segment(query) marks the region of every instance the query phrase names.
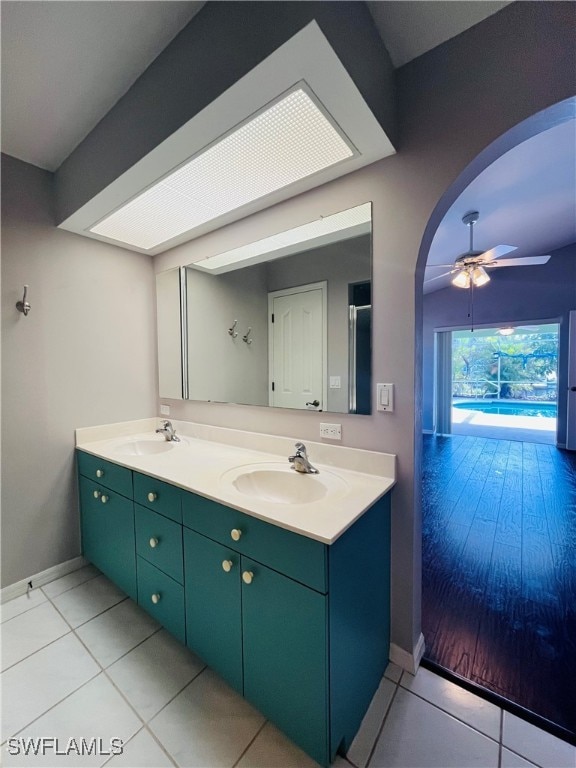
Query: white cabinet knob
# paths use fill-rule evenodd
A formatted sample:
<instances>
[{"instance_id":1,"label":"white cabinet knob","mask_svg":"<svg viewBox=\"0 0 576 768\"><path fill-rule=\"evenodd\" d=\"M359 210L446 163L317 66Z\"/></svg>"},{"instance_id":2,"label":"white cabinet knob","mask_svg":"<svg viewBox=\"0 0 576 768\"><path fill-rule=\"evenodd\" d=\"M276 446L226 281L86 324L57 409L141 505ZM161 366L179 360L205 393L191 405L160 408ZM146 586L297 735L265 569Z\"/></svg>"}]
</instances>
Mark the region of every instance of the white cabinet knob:
<instances>
[{"instance_id":1,"label":"white cabinet knob","mask_svg":"<svg viewBox=\"0 0 576 768\"><path fill-rule=\"evenodd\" d=\"M158 497L156 493L152 492L150 492L149 494L148 492L147 498L149 502L154 502Z\"/></svg>"},{"instance_id":2,"label":"white cabinet knob","mask_svg":"<svg viewBox=\"0 0 576 768\"><path fill-rule=\"evenodd\" d=\"M223 561L222 562L222 569L226 572L230 572L232 569L233 565L233 561L231 560L225 560Z\"/></svg>"},{"instance_id":3,"label":"white cabinet knob","mask_svg":"<svg viewBox=\"0 0 576 768\"><path fill-rule=\"evenodd\" d=\"M109 501L109 497L107 495L103 494L102 494L100 498L101 502L104 504L105 504Z\"/></svg>"},{"instance_id":4,"label":"white cabinet knob","mask_svg":"<svg viewBox=\"0 0 576 768\"><path fill-rule=\"evenodd\" d=\"M232 529L230 534L232 539L235 541L239 541L243 532L239 529Z\"/></svg>"},{"instance_id":5,"label":"white cabinet knob","mask_svg":"<svg viewBox=\"0 0 576 768\"><path fill-rule=\"evenodd\" d=\"M153 604L157 604L160 602L161 596L159 593L155 593L151 595L151 600Z\"/></svg>"},{"instance_id":6,"label":"white cabinet knob","mask_svg":"<svg viewBox=\"0 0 576 768\"><path fill-rule=\"evenodd\" d=\"M94 498L97 499L102 495L102 492L99 490L94 490L93 495Z\"/></svg>"},{"instance_id":7,"label":"white cabinet knob","mask_svg":"<svg viewBox=\"0 0 576 768\"><path fill-rule=\"evenodd\" d=\"M159 539L155 537L151 537L149 541L149 545L151 548L155 548L157 547L159 543Z\"/></svg>"},{"instance_id":8,"label":"white cabinet knob","mask_svg":"<svg viewBox=\"0 0 576 768\"><path fill-rule=\"evenodd\" d=\"M96 473L97 478L102 478L104 475L104 470L100 469L98 469L97 468Z\"/></svg>"},{"instance_id":9,"label":"white cabinet knob","mask_svg":"<svg viewBox=\"0 0 576 768\"><path fill-rule=\"evenodd\" d=\"M246 572L243 572L242 577L243 581L247 584L251 584L254 576L253 572L248 571L244 571Z\"/></svg>"}]
</instances>

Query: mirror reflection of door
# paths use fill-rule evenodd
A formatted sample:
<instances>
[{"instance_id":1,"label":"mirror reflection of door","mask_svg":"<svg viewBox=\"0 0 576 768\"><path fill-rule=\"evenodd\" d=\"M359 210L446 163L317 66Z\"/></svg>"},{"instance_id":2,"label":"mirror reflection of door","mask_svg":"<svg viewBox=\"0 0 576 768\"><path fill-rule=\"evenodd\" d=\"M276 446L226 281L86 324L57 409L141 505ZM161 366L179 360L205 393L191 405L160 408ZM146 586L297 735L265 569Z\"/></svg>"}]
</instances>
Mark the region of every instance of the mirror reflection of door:
<instances>
[{"instance_id":1,"label":"mirror reflection of door","mask_svg":"<svg viewBox=\"0 0 576 768\"><path fill-rule=\"evenodd\" d=\"M371 281L365 281L349 285L349 400L349 412L364 415L369 415L371 411Z\"/></svg>"},{"instance_id":2,"label":"mirror reflection of door","mask_svg":"<svg viewBox=\"0 0 576 768\"><path fill-rule=\"evenodd\" d=\"M269 353L270 405L276 407L318 410L324 410L326 398L326 364L327 330L326 283L324 282L269 293L269 332L270 348Z\"/></svg>"}]
</instances>

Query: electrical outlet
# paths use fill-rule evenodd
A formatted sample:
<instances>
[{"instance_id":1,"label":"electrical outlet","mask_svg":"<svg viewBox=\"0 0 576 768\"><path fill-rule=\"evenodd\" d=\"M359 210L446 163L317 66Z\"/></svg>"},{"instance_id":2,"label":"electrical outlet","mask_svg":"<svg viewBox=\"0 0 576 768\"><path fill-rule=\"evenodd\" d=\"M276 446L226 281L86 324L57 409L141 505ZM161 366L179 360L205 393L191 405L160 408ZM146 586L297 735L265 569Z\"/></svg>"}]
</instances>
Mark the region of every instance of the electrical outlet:
<instances>
[{"instance_id":1,"label":"electrical outlet","mask_svg":"<svg viewBox=\"0 0 576 768\"><path fill-rule=\"evenodd\" d=\"M334 440L342 440L341 429L341 424L327 423L320 423L320 437L329 439Z\"/></svg>"},{"instance_id":2,"label":"electrical outlet","mask_svg":"<svg viewBox=\"0 0 576 768\"><path fill-rule=\"evenodd\" d=\"M160 407L160 414L163 416L169 416L170 414L170 406L168 405L161 404Z\"/></svg>"}]
</instances>

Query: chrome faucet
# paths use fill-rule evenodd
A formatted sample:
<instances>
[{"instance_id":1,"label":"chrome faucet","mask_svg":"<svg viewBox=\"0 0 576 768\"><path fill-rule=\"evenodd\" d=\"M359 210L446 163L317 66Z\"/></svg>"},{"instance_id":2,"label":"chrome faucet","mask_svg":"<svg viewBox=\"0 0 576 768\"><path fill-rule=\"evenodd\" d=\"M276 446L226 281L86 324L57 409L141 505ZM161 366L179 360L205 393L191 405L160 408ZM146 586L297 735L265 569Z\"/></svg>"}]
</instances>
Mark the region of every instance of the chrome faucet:
<instances>
[{"instance_id":1,"label":"chrome faucet","mask_svg":"<svg viewBox=\"0 0 576 768\"><path fill-rule=\"evenodd\" d=\"M173 441L177 442L181 440L176 434L171 422L168 420L163 420L161 427L156 429L156 433L160 433L164 435L166 441Z\"/></svg>"},{"instance_id":2,"label":"chrome faucet","mask_svg":"<svg viewBox=\"0 0 576 768\"><path fill-rule=\"evenodd\" d=\"M292 466L292 468L298 472L310 474L318 474L319 470L312 466L308 460L306 448L304 444L298 441L295 445L296 452L295 455L287 457Z\"/></svg>"}]
</instances>

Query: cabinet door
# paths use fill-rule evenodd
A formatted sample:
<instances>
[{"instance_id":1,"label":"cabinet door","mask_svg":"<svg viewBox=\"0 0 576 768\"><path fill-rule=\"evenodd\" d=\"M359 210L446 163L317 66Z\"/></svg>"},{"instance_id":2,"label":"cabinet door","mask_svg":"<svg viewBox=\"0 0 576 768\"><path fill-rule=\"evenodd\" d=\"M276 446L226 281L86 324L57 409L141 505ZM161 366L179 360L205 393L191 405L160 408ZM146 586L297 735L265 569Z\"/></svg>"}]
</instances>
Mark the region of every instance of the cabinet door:
<instances>
[{"instance_id":1,"label":"cabinet door","mask_svg":"<svg viewBox=\"0 0 576 768\"><path fill-rule=\"evenodd\" d=\"M227 682L239 692L243 693L242 667L240 557L236 552L186 528L184 534L185 588L187 645L211 667L222 675Z\"/></svg>"},{"instance_id":2,"label":"cabinet door","mask_svg":"<svg viewBox=\"0 0 576 768\"><path fill-rule=\"evenodd\" d=\"M84 477L80 477L80 491L82 547L84 557L97 567L134 600L137 596L136 583L136 564L134 518L133 502L117 493L95 483Z\"/></svg>"},{"instance_id":3,"label":"cabinet door","mask_svg":"<svg viewBox=\"0 0 576 768\"><path fill-rule=\"evenodd\" d=\"M242 557L242 615L244 646L244 695L259 709L276 724L306 752L323 765L328 764L328 676L327 597L246 557Z\"/></svg>"}]
</instances>

